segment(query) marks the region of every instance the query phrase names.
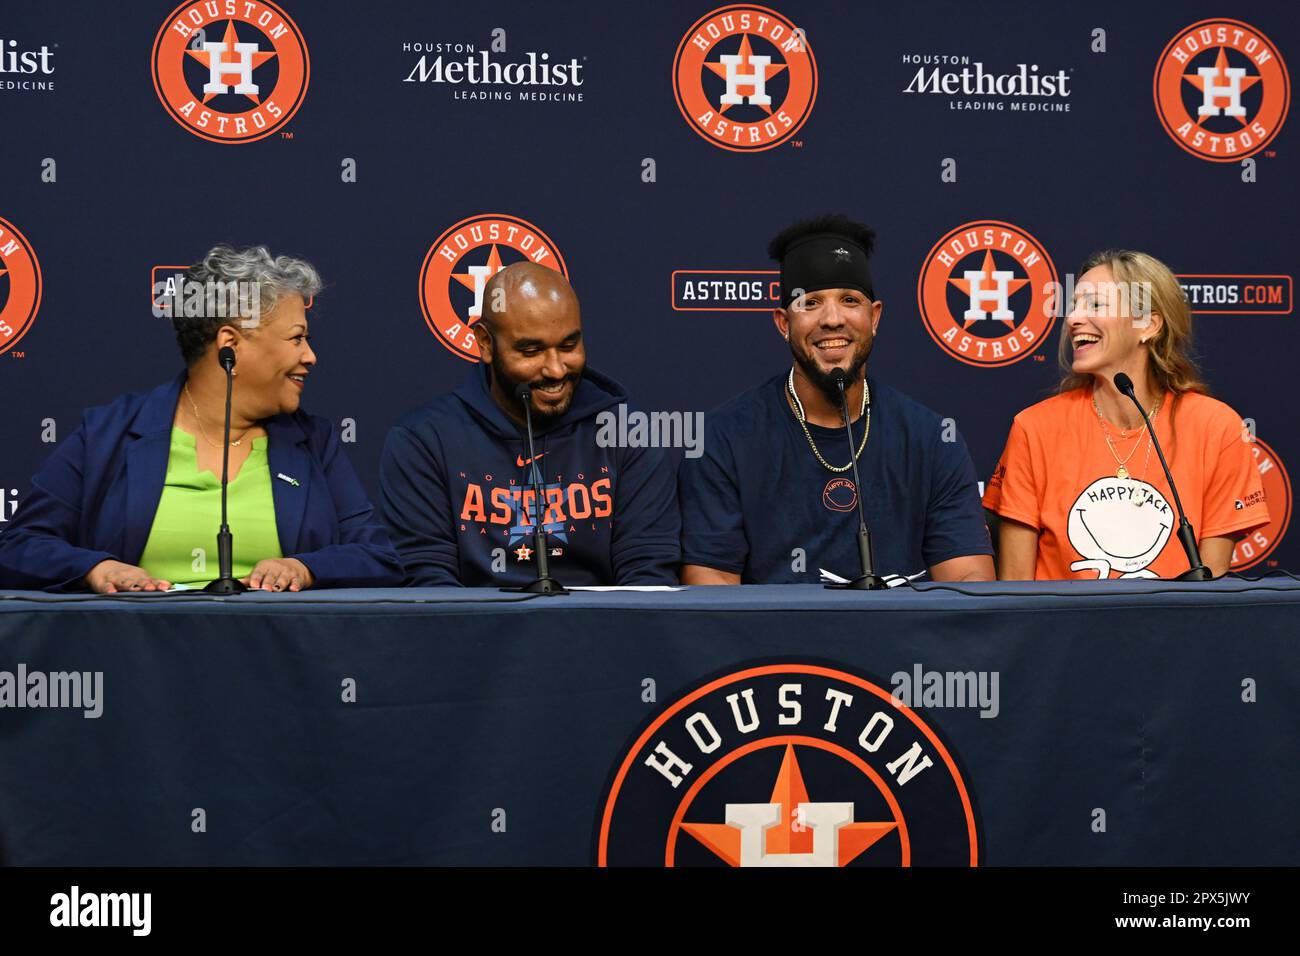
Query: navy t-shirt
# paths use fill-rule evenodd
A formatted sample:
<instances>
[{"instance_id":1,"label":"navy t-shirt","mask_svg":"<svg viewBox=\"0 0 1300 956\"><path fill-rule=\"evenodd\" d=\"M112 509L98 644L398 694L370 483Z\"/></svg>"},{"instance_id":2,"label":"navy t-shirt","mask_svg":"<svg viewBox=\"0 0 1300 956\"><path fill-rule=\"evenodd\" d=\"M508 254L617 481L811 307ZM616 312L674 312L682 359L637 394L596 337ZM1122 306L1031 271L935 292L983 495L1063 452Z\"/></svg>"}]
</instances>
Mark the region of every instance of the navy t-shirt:
<instances>
[{"instance_id":1,"label":"navy t-shirt","mask_svg":"<svg viewBox=\"0 0 1300 956\"><path fill-rule=\"evenodd\" d=\"M816 459L786 397L786 372L733 399L706 416L702 457L683 460L679 474L679 496L682 515L682 562L740 574L743 583L817 583L822 568L849 579L861 573L857 547L857 494L851 471L832 473ZM992 554L973 467L965 442L938 414L868 377L871 398L870 435L859 462L866 518L872 537L876 574L914 575L953 557ZM844 430L808 424L821 455L833 466L848 464L850 452ZM865 415L853 423L854 451L861 441Z\"/></svg>"}]
</instances>

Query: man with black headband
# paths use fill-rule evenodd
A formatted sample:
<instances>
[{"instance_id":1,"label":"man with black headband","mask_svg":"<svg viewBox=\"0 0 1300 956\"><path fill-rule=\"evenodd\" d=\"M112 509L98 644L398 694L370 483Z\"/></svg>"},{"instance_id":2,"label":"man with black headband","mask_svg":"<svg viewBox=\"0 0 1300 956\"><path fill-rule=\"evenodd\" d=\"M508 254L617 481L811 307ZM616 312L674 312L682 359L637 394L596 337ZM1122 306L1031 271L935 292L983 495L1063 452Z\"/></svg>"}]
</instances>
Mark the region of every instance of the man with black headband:
<instances>
[{"instance_id":1,"label":"man with black headband","mask_svg":"<svg viewBox=\"0 0 1300 956\"><path fill-rule=\"evenodd\" d=\"M913 576L928 571L934 580L994 580L992 550L979 499L974 469L963 440L945 429L941 417L865 373L884 306L877 298L869 267L875 232L840 215L799 222L780 233L769 245L769 254L781 264L782 307L773 312L777 330L790 345L793 366L707 415L702 458L684 460L678 476L682 514L682 582L688 584L817 583L822 568L846 579L859 575L857 496L862 494L878 574ZM853 438L863 489L855 488L834 370L844 371Z\"/></svg>"},{"instance_id":2,"label":"man with black headband","mask_svg":"<svg viewBox=\"0 0 1300 956\"><path fill-rule=\"evenodd\" d=\"M533 525L539 513L549 536L550 571L563 585L675 584L679 552L679 520L672 464L658 448L605 446L598 442L598 417L629 401L621 385L587 366L578 298L562 273L524 260L495 273L482 292L482 318L474 327L482 360L459 388L403 418L389 433L381 464L381 507L411 586L519 586L536 578ZM529 384L536 456L529 456L524 435L524 411L516 389ZM537 507L535 486L542 486L543 507Z\"/></svg>"}]
</instances>

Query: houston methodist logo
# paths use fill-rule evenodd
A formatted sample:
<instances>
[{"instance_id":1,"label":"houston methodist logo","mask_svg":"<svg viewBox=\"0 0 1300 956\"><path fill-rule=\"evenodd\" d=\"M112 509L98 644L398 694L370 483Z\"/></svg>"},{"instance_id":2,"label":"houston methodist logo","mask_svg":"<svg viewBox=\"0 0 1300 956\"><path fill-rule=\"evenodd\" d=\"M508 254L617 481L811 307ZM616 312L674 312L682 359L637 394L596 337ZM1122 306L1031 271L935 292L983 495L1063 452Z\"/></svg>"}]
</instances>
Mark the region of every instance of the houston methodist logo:
<instances>
[{"instance_id":1,"label":"houston methodist logo","mask_svg":"<svg viewBox=\"0 0 1300 956\"><path fill-rule=\"evenodd\" d=\"M815 60L801 29L776 11L760 6L741 4L716 9L699 20L683 37L673 63L673 87L679 109L693 130L716 146L740 153L769 149L792 137L804 124L815 102L818 79Z\"/></svg>"},{"instance_id":2,"label":"houston methodist logo","mask_svg":"<svg viewBox=\"0 0 1300 956\"><path fill-rule=\"evenodd\" d=\"M1287 471L1271 447L1255 437L1250 446L1263 483L1263 495L1268 507L1270 522L1265 526L1252 532L1234 545L1230 570L1240 571L1253 567L1263 561L1276 550L1286 533L1292 511L1292 489ZM1238 509L1245 509L1251 502L1236 502Z\"/></svg>"},{"instance_id":3,"label":"houston methodist logo","mask_svg":"<svg viewBox=\"0 0 1300 956\"><path fill-rule=\"evenodd\" d=\"M1288 71L1275 45L1257 29L1241 21L1219 18L1202 20L1184 29L1166 47L1157 62L1153 86L1156 111L1164 128L1183 149L1200 158L1217 162L1230 162L1254 154L1270 143L1284 123L1289 107L1290 87Z\"/></svg>"},{"instance_id":4,"label":"houston methodist logo","mask_svg":"<svg viewBox=\"0 0 1300 956\"><path fill-rule=\"evenodd\" d=\"M29 330L39 309L42 289L42 281L39 263L28 240L7 220L0 218L0 355L12 348Z\"/></svg>"},{"instance_id":5,"label":"houston methodist logo","mask_svg":"<svg viewBox=\"0 0 1300 956\"><path fill-rule=\"evenodd\" d=\"M419 281L420 300L426 323L442 344L455 354L470 361L479 361L479 352L471 327L482 315L484 286L493 275L517 261L528 259L553 269L568 277L564 260L549 237L534 225L518 217L500 214L486 214L467 218L455 224L433 242L424 260Z\"/></svg>"},{"instance_id":6,"label":"houston methodist logo","mask_svg":"<svg viewBox=\"0 0 1300 956\"><path fill-rule=\"evenodd\" d=\"M305 96L310 74L308 51L301 31L279 7L265 0L196 0L178 7L165 21L153 43L152 68L155 90L171 116L191 133L213 142L246 143L264 138L284 126L297 111Z\"/></svg>"},{"instance_id":7,"label":"houston methodist logo","mask_svg":"<svg viewBox=\"0 0 1300 956\"><path fill-rule=\"evenodd\" d=\"M749 667L708 682L668 705L636 739L617 768L602 806L595 853L599 866L977 866L979 838L972 801L954 757L931 726L879 685L841 669L807 663L788 663Z\"/></svg>"},{"instance_id":8,"label":"houston methodist logo","mask_svg":"<svg viewBox=\"0 0 1300 956\"><path fill-rule=\"evenodd\" d=\"M938 241L925 258L918 284L918 303L925 326L934 341L952 357L972 365L989 367L1009 365L1025 358L1045 340L1055 320L1056 269L1041 244L1026 231L1000 220L979 220L957 227Z\"/></svg>"}]
</instances>

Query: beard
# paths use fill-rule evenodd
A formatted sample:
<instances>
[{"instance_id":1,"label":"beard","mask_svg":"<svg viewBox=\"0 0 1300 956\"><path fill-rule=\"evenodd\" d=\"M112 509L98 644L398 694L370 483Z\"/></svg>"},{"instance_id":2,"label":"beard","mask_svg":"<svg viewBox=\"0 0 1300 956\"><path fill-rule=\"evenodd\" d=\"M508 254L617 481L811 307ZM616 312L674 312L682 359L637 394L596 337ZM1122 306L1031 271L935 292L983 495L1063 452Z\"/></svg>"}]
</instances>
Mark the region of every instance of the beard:
<instances>
[{"instance_id":1,"label":"beard","mask_svg":"<svg viewBox=\"0 0 1300 956\"><path fill-rule=\"evenodd\" d=\"M577 372L558 380L542 379L517 379L511 376L500 359L498 354L494 354L491 364L491 368L494 381L499 383L502 393L513 398L520 384L528 384L531 390L544 385L553 385L563 382L572 381L576 384L581 375L581 371ZM576 387L563 404L545 409L539 408L534 397L530 399L530 410L533 417L546 424L559 418L568 411L576 391Z\"/></svg>"},{"instance_id":2,"label":"beard","mask_svg":"<svg viewBox=\"0 0 1300 956\"><path fill-rule=\"evenodd\" d=\"M809 351L799 351L792 340L791 345L792 356L808 380L821 390L834 405L840 405L840 392L834 376L834 370L837 366L824 370L820 367L815 356ZM872 350L874 339L870 337L856 348L848 367L845 371L846 387L851 386L861 374Z\"/></svg>"}]
</instances>

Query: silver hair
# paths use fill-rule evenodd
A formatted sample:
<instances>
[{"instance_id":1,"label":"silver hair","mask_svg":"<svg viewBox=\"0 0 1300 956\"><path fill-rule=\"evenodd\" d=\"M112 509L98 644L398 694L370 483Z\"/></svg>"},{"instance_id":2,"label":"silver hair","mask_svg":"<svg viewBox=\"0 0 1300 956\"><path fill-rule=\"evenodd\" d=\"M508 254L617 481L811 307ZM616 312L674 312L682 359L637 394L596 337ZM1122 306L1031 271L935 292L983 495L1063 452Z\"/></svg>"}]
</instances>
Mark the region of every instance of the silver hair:
<instances>
[{"instance_id":1,"label":"silver hair","mask_svg":"<svg viewBox=\"0 0 1300 956\"><path fill-rule=\"evenodd\" d=\"M208 251L201 260L188 268L184 276L187 299L191 289L202 290L202 315L184 315L190 309L178 310L173 318L179 347L186 362L192 363L200 358L215 339L219 329L238 317L241 328L257 327L262 316L271 313L285 296L297 294L307 301L321 291L323 283L315 267L305 260L287 256L273 257L267 247L261 245L238 249L226 244L218 244Z\"/></svg>"}]
</instances>

